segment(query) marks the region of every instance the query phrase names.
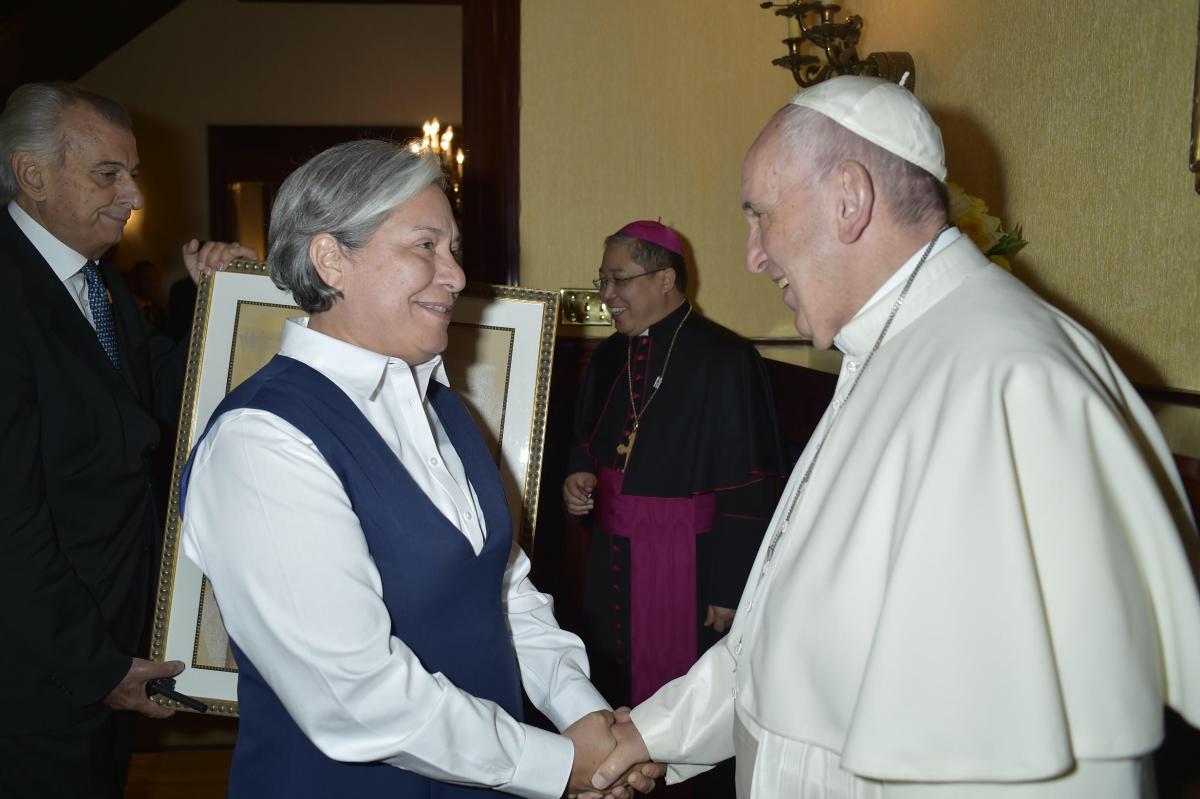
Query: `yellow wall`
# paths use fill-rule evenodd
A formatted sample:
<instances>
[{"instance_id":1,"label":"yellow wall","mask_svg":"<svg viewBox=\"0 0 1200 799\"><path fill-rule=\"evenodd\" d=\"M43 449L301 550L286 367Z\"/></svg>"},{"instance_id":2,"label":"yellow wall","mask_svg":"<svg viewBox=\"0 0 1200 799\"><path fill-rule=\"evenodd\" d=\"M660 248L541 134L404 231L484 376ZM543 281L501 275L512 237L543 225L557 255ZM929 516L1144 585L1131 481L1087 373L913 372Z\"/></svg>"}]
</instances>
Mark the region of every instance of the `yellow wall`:
<instances>
[{"instance_id":1,"label":"yellow wall","mask_svg":"<svg viewBox=\"0 0 1200 799\"><path fill-rule=\"evenodd\" d=\"M607 0L603 3L523 0L521 58L521 283L538 287L586 286L598 268L604 237L632 219L657 217L680 230L692 248L699 279L693 295L705 311L742 332L755 335L795 335L773 285L744 273L744 225L739 207L739 160L766 118L788 98L795 87L789 75L769 64L787 30L782 22L748 2L724 0Z\"/></svg>"},{"instance_id":2,"label":"yellow wall","mask_svg":"<svg viewBox=\"0 0 1200 799\"><path fill-rule=\"evenodd\" d=\"M917 61L917 92L944 129L951 178L985 199L1008 224L1022 223L1029 245L1016 261L1017 274L1099 334L1134 381L1200 391L1200 205L1187 164L1197 32L1197 0L1107 3L1061 0L1050 7L1034 0L987 3L956 0L857 0L842 7L866 19L862 50L909 50ZM743 272L744 225L738 207L739 160L763 123L796 89L789 75L769 61L782 53L786 24L753 3L724 0L607 0L603 3L522 0L521 279L535 287L585 286L597 268L603 236L630 219L661 216L688 237L700 276L696 299L708 314L748 336L793 335L791 321L772 286ZM1200 414L1191 411L1167 425L1174 447L1200 455Z\"/></svg>"},{"instance_id":3,"label":"yellow wall","mask_svg":"<svg viewBox=\"0 0 1200 799\"><path fill-rule=\"evenodd\" d=\"M81 86L122 101L133 115L141 162L146 208L119 248L118 263L124 266L144 257L167 269L169 279L183 274L177 250L189 236L208 236L207 124L299 125L415 125L435 115L445 122L461 120L461 8L454 6L367 4L243 3L232 0L186 0L80 79Z\"/></svg>"}]
</instances>

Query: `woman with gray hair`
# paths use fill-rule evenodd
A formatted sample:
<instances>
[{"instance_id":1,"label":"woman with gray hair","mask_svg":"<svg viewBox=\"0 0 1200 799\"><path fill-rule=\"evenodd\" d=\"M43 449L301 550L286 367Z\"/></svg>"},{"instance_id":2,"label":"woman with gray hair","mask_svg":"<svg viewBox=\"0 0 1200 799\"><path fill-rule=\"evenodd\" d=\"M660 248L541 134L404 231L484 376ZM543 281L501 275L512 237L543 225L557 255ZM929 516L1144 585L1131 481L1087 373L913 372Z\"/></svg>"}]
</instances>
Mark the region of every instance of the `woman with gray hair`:
<instances>
[{"instance_id":1,"label":"woman with gray hair","mask_svg":"<svg viewBox=\"0 0 1200 799\"><path fill-rule=\"evenodd\" d=\"M558 628L548 599L529 582L529 559L512 545L509 513L496 467L469 413L447 384L441 362L452 308L466 280L458 262L459 237L435 158L380 140L336 145L306 163L285 181L271 211L269 274L312 316L287 320L278 356L221 402L183 474L183 548L211 580L239 667L240 726L230 779L230 795L460 797L491 788L526 797L555 797L587 788L596 763L615 746L609 708L588 681L587 658L577 637ZM532 702L566 733L558 735L521 723L521 682ZM630 779L644 789L654 784L639 771Z\"/></svg>"}]
</instances>

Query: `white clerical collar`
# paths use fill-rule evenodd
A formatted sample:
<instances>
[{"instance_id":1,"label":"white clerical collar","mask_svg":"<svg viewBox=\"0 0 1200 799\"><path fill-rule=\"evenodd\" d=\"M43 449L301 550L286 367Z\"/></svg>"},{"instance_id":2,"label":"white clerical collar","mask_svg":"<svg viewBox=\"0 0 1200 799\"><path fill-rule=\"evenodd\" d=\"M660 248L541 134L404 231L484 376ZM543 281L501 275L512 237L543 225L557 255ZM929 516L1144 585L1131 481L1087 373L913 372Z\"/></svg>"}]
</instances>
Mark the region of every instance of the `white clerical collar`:
<instances>
[{"instance_id":1,"label":"white clerical collar","mask_svg":"<svg viewBox=\"0 0 1200 799\"><path fill-rule=\"evenodd\" d=\"M926 242L902 264L855 314L852 318L834 337L834 346L843 353L849 353L856 349L844 334L856 320L869 314L872 309L895 292L908 278L916 268L930 243ZM926 258L931 258L961 237L962 233L958 228L951 226L937 237L931 250Z\"/></svg>"},{"instance_id":2,"label":"white clerical collar","mask_svg":"<svg viewBox=\"0 0 1200 799\"><path fill-rule=\"evenodd\" d=\"M309 328L307 316L286 319L279 354L300 361L316 369L339 385L353 391L370 400L374 400L387 379L414 380L420 397L424 401L431 378L449 387L441 355L436 356L427 362L413 366L398 358L377 353Z\"/></svg>"},{"instance_id":3,"label":"white clerical collar","mask_svg":"<svg viewBox=\"0 0 1200 799\"><path fill-rule=\"evenodd\" d=\"M14 222L48 264L60 280L65 281L77 273L90 259L74 250L55 237L13 200L8 203L8 211Z\"/></svg>"}]
</instances>

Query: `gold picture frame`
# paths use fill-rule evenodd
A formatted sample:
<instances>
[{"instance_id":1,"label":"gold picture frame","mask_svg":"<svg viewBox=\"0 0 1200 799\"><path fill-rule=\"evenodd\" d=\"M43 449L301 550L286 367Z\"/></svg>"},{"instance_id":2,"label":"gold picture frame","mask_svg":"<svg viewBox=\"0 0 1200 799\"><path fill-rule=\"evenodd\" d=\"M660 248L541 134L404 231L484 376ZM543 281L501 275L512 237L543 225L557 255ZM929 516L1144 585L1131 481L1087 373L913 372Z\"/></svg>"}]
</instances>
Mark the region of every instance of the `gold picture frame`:
<instances>
[{"instance_id":1,"label":"gold picture frame","mask_svg":"<svg viewBox=\"0 0 1200 799\"><path fill-rule=\"evenodd\" d=\"M219 402L232 388L263 366L277 351L284 319L305 313L269 279L265 262L236 260L225 271L203 279L199 285L189 351L157 595L151 653L153 660L183 660L188 668L177 678L176 689L207 703L212 713L237 716L237 670L208 581L193 562L179 555L179 481L188 456ZM456 303L444 362L448 378L475 418L497 462L512 513L514 537L527 551L532 551L558 307L558 293L513 287L469 284ZM169 706L179 708L179 704L157 697Z\"/></svg>"}]
</instances>

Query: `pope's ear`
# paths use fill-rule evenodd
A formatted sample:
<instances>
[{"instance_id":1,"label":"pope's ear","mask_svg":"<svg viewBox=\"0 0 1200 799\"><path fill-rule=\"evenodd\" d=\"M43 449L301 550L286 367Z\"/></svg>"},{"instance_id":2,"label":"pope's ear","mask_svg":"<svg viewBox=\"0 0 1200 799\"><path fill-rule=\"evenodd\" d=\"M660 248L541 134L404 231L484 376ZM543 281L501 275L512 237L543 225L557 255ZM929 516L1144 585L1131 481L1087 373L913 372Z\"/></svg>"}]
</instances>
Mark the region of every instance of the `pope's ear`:
<instances>
[{"instance_id":1,"label":"pope's ear","mask_svg":"<svg viewBox=\"0 0 1200 799\"><path fill-rule=\"evenodd\" d=\"M44 200L46 195L45 174L41 163L28 153L18 151L12 154L11 165L20 193L27 196L36 203Z\"/></svg>"},{"instance_id":2,"label":"pope's ear","mask_svg":"<svg viewBox=\"0 0 1200 799\"><path fill-rule=\"evenodd\" d=\"M870 172L858 161L848 160L839 165L836 170L838 214L837 219L839 241L844 244L852 244L860 238L872 219L876 197Z\"/></svg>"},{"instance_id":3,"label":"pope's ear","mask_svg":"<svg viewBox=\"0 0 1200 799\"><path fill-rule=\"evenodd\" d=\"M342 291L344 280L345 255L340 244L334 236L328 233L319 233L310 239L308 251L309 258L321 280L330 287L338 291Z\"/></svg>"}]
</instances>

